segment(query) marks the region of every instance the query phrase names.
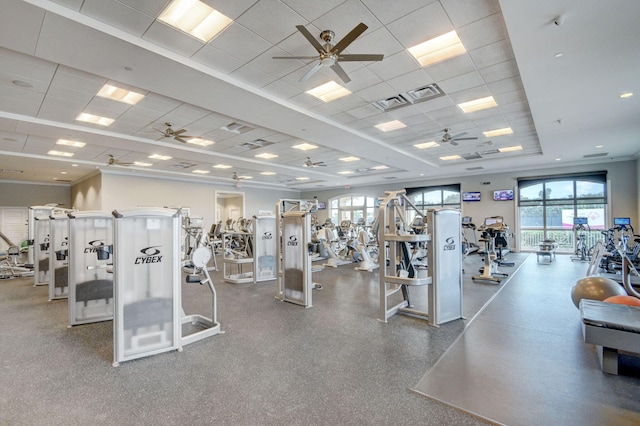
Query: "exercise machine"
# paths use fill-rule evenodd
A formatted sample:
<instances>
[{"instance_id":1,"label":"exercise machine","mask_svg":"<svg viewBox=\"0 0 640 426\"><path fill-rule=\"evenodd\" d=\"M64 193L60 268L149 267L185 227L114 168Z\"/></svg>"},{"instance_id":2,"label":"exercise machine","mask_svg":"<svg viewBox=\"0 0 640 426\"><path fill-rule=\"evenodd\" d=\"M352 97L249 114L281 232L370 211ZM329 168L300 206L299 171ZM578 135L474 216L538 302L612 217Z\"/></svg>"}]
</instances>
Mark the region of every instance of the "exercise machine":
<instances>
[{"instance_id":1,"label":"exercise machine","mask_svg":"<svg viewBox=\"0 0 640 426\"><path fill-rule=\"evenodd\" d=\"M576 261L589 262L589 249L586 242L586 236L585 232L591 232L587 217L573 217L573 227L575 250L574 255L570 257L572 261L578 260Z\"/></svg>"},{"instance_id":2,"label":"exercise machine","mask_svg":"<svg viewBox=\"0 0 640 426\"><path fill-rule=\"evenodd\" d=\"M474 253L478 252L479 246L476 232L477 226L472 222L472 217L464 216L461 223L462 230L463 244L463 251L464 257ZM468 237L470 233L473 237L472 239Z\"/></svg>"},{"instance_id":3,"label":"exercise machine","mask_svg":"<svg viewBox=\"0 0 640 426\"><path fill-rule=\"evenodd\" d=\"M254 244L253 253L254 257L253 264L254 268L253 273L254 282L270 281L277 278L276 259L276 217L272 214L261 214L253 216L253 240Z\"/></svg>"},{"instance_id":4,"label":"exercise machine","mask_svg":"<svg viewBox=\"0 0 640 426\"><path fill-rule=\"evenodd\" d=\"M385 191L385 197L380 204L378 218L380 222L379 240L381 253L388 249L388 255L385 260L380 259L380 293L379 320L384 322L397 313L403 313L427 320L430 325L436 326L462 317L462 279L461 228L460 211L453 209L429 209L425 215L407 198L405 190ZM422 243L426 246L428 270L414 269L411 259L412 247ZM427 311L417 309L410 298L410 287L423 287L427 285ZM407 210L411 210L417 216L426 217L426 225L420 233L415 233L407 219ZM397 294L401 294L401 300L397 302Z\"/></svg>"},{"instance_id":5,"label":"exercise machine","mask_svg":"<svg viewBox=\"0 0 640 426\"><path fill-rule=\"evenodd\" d=\"M497 268L502 265L507 266L513 266L513 264L504 262L502 249L506 244L506 239L505 234L508 229L501 216L495 216L493 217L485 218L484 222L479 229L481 233L481 237L480 241L485 244L485 249L483 253L484 257L484 266L481 270L481 275L472 276L472 280L479 280L499 283L508 275ZM497 241L500 242L498 247Z\"/></svg>"},{"instance_id":6,"label":"exercise machine","mask_svg":"<svg viewBox=\"0 0 640 426\"><path fill-rule=\"evenodd\" d=\"M112 257L113 249L113 215L97 211L68 212L69 223L68 258L68 266L70 273L68 277L69 288L68 295L68 328L77 325L109 320L113 319L113 261Z\"/></svg>"},{"instance_id":7,"label":"exercise machine","mask_svg":"<svg viewBox=\"0 0 640 426\"><path fill-rule=\"evenodd\" d=\"M68 298L69 284L69 268L68 263L69 245L69 218L67 214L58 213L50 216L50 235L49 258L49 271L52 271L49 275L49 301L56 299L64 299Z\"/></svg>"}]
</instances>

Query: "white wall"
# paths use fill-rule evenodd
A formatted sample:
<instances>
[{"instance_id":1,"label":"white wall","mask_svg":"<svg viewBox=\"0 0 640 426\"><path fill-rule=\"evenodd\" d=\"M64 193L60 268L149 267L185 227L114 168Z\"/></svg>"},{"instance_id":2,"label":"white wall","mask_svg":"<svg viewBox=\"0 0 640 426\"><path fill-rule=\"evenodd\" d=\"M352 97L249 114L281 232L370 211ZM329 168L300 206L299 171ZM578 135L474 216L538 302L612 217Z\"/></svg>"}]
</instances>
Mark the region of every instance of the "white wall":
<instances>
[{"instance_id":1,"label":"white wall","mask_svg":"<svg viewBox=\"0 0 640 426\"><path fill-rule=\"evenodd\" d=\"M85 211L90 210L102 211L102 175L97 173L81 181L74 184L71 189L71 204L74 209Z\"/></svg>"},{"instance_id":2,"label":"white wall","mask_svg":"<svg viewBox=\"0 0 640 426\"><path fill-rule=\"evenodd\" d=\"M24 207L49 204L50 203L56 203L63 207L69 208L71 206L70 193L70 185L64 184L44 184L22 183L7 181L0 181L0 205L7 207Z\"/></svg>"}]
</instances>

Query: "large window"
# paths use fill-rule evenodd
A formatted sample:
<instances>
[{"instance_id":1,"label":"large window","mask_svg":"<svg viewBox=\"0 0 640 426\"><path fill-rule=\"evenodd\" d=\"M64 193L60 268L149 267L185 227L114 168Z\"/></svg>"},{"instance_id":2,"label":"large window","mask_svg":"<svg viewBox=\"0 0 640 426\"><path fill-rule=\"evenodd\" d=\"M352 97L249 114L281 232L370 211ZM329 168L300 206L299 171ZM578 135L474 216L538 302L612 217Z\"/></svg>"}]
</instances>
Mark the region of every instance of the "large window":
<instances>
[{"instance_id":1,"label":"large window","mask_svg":"<svg viewBox=\"0 0 640 426\"><path fill-rule=\"evenodd\" d=\"M362 195L350 195L348 196L342 196L329 200L329 209L328 216L334 224L338 225L344 220L349 220L353 223L357 223L363 217L366 224L370 224L375 219L375 209L374 205L375 201L374 197L370 197Z\"/></svg>"},{"instance_id":2,"label":"large window","mask_svg":"<svg viewBox=\"0 0 640 426\"><path fill-rule=\"evenodd\" d=\"M424 214L429 208L446 207L461 209L460 184L451 185L427 187L411 188L407 188L407 196L416 207ZM407 210L408 215L413 216L413 210ZM414 217L407 217L407 221L411 222Z\"/></svg>"},{"instance_id":3,"label":"large window","mask_svg":"<svg viewBox=\"0 0 640 426\"><path fill-rule=\"evenodd\" d=\"M558 251L571 252L575 250L575 241L573 229L573 217L587 217L591 231L586 233L586 242L589 247L601 238L601 231L605 229L607 196L606 191L606 172L595 172L587 174L553 176L531 179L520 179L518 185L518 197L520 224L520 248L524 251L538 249L540 242L546 239L553 239L559 244Z\"/></svg>"}]
</instances>

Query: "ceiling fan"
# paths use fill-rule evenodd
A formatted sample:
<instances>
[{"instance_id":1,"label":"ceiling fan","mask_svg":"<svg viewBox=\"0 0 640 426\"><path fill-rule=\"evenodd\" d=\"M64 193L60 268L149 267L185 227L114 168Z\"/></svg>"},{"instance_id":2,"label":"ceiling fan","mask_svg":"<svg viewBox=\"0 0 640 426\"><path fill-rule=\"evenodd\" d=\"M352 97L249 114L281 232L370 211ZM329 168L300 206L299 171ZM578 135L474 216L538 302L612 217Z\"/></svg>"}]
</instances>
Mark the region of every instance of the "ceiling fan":
<instances>
[{"instance_id":1,"label":"ceiling fan","mask_svg":"<svg viewBox=\"0 0 640 426\"><path fill-rule=\"evenodd\" d=\"M343 69L339 64L340 61L382 61L384 54L342 54L341 52L369 27L363 23L360 23L335 45L331 44L336 33L330 30L325 30L321 32L320 37L325 43L324 45L314 38L312 34L302 25L295 26L301 34L309 41L318 52L319 56L303 56L273 57L273 59L292 59L315 60L319 61L298 81L304 82L323 67L331 67L336 74L341 78L344 83L348 83L351 80Z\"/></svg>"},{"instance_id":2,"label":"ceiling fan","mask_svg":"<svg viewBox=\"0 0 640 426\"><path fill-rule=\"evenodd\" d=\"M442 130L444 133L441 139L441 143L449 143L452 145L456 146L458 145L457 141L472 140L477 140L477 137L462 137L469 132L463 132L452 136L450 133L452 129L446 128Z\"/></svg>"},{"instance_id":3,"label":"ceiling fan","mask_svg":"<svg viewBox=\"0 0 640 426\"><path fill-rule=\"evenodd\" d=\"M325 167L326 165L323 161L315 162L314 162L309 158L311 157L307 157L305 163L302 165L305 167Z\"/></svg>"},{"instance_id":4,"label":"ceiling fan","mask_svg":"<svg viewBox=\"0 0 640 426\"><path fill-rule=\"evenodd\" d=\"M233 174L232 179L238 182L242 180L248 179L247 178L243 176L239 176L238 177L237 172L233 172Z\"/></svg>"},{"instance_id":5,"label":"ceiling fan","mask_svg":"<svg viewBox=\"0 0 640 426\"><path fill-rule=\"evenodd\" d=\"M171 138L179 142L183 143L187 143L187 139L196 137L183 134L188 130L185 129L173 130L172 123L165 122L166 129L164 131L156 129L155 130L163 134L163 138Z\"/></svg>"},{"instance_id":6,"label":"ceiling fan","mask_svg":"<svg viewBox=\"0 0 640 426\"><path fill-rule=\"evenodd\" d=\"M132 165L135 163L129 162L123 162L116 158L112 155L110 153L109 157L108 164L110 167L111 165L128 166Z\"/></svg>"}]
</instances>

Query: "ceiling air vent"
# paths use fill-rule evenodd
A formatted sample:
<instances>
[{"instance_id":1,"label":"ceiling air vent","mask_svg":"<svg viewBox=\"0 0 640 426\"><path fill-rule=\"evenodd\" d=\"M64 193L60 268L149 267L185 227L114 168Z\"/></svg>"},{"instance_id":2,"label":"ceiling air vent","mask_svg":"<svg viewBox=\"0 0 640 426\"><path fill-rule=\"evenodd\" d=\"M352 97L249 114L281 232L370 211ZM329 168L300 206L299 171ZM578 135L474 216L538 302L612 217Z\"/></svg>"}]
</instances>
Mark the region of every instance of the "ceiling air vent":
<instances>
[{"instance_id":1,"label":"ceiling air vent","mask_svg":"<svg viewBox=\"0 0 640 426\"><path fill-rule=\"evenodd\" d=\"M437 84L433 83L416 89L411 90L407 92L407 97L411 103L417 103L422 102L443 96L446 94L441 90Z\"/></svg>"},{"instance_id":2,"label":"ceiling air vent","mask_svg":"<svg viewBox=\"0 0 640 426\"><path fill-rule=\"evenodd\" d=\"M599 153L595 154L591 154L583 155L583 157L584 159L593 158L608 156L608 153Z\"/></svg>"},{"instance_id":3,"label":"ceiling air vent","mask_svg":"<svg viewBox=\"0 0 640 426\"><path fill-rule=\"evenodd\" d=\"M256 139L256 140L244 143L240 145L239 146L239 147L251 150L260 148L273 144L273 142L268 141L261 139Z\"/></svg>"},{"instance_id":4,"label":"ceiling air vent","mask_svg":"<svg viewBox=\"0 0 640 426\"><path fill-rule=\"evenodd\" d=\"M389 180L397 179L397 177L393 176L384 176L386 177L382 177L382 179Z\"/></svg>"},{"instance_id":5,"label":"ceiling air vent","mask_svg":"<svg viewBox=\"0 0 640 426\"><path fill-rule=\"evenodd\" d=\"M499 150L495 149L491 149L493 150L488 150L482 151L478 154L482 155L488 155L495 154L499 153Z\"/></svg>"},{"instance_id":6,"label":"ceiling air vent","mask_svg":"<svg viewBox=\"0 0 640 426\"><path fill-rule=\"evenodd\" d=\"M475 167L466 168L465 170L469 171L482 170L483 168L484 167L477 166Z\"/></svg>"},{"instance_id":7,"label":"ceiling air vent","mask_svg":"<svg viewBox=\"0 0 640 426\"><path fill-rule=\"evenodd\" d=\"M190 168L196 166L196 164L194 163L185 162L181 162L179 163L173 164L168 167L179 169L185 169Z\"/></svg>"},{"instance_id":8,"label":"ceiling air vent","mask_svg":"<svg viewBox=\"0 0 640 426\"><path fill-rule=\"evenodd\" d=\"M244 133L248 131L253 130L253 128L237 122L234 122L220 128L222 129L233 133L240 134Z\"/></svg>"},{"instance_id":9,"label":"ceiling air vent","mask_svg":"<svg viewBox=\"0 0 640 426\"><path fill-rule=\"evenodd\" d=\"M463 159L467 160L471 160L480 159L483 157L477 152L473 153L471 153L463 154L461 155Z\"/></svg>"},{"instance_id":10,"label":"ceiling air vent","mask_svg":"<svg viewBox=\"0 0 640 426\"><path fill-rule=\"evenodd\" d=\"M401 95L396 95L389 98L384 99L372 102L375 106L384 112L390 111L404 106L408 105L408 101Z\"/></svg>"}]
</instances>

